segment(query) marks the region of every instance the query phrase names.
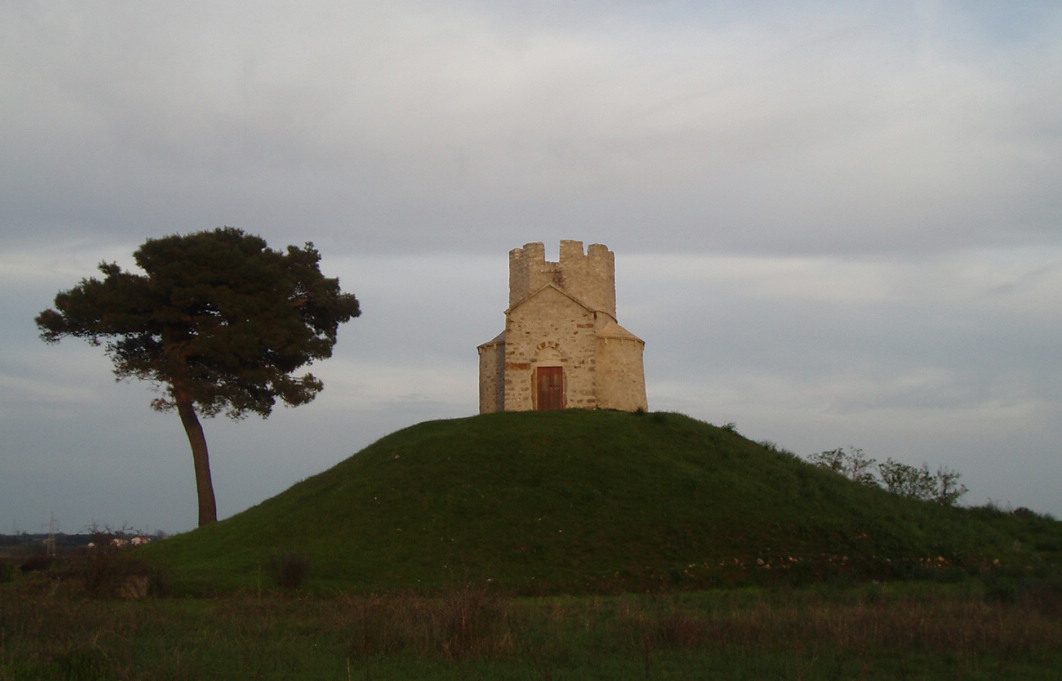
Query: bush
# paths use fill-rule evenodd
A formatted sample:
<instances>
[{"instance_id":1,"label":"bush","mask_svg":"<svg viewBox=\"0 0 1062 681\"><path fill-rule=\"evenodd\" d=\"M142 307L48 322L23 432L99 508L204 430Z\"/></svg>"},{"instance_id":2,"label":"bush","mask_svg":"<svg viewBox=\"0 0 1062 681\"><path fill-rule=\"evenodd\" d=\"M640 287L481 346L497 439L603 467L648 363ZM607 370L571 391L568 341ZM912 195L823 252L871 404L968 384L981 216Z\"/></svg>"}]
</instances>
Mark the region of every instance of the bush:
<instances>
[{"instance_id":1,"label":"bush","mask_svg":"<svg viewBox=\"0 0 1062 681\"><path fill-rule=\"evenodd\" d=\"M865 456L863 450L850 446L847 451L841 448L825 451L809 456L809 462L821 468L832 471L854 481L869 485L878 485L872 469L876 461Z\"/></svg>"},{"instance_id":2,"label":"bush","mask_svg":"<svg viewBox=\"0 0 1062 681\"><path fill-rule=\"evenodd\" d=\"M847 450L839 448L810 455L808 461L818 467L835 472L851 480L873 486L881 486L891 493L919 500L936 502L948 506L953 506L961 496L967 492L967 488L959 483L960 473L944 467L938 468L935 474L930 472L927 464L915 467L890 459L878 464L874 459L866 457L861 449L850 446ZM872 468L877 464L877 476ZM766 446L770 443L760 443Z\"/></svg>"},{"instance_id":3,"label":"bush","mask_svg":"<svg viewBox=\"0 0 1062 681\"><path fill-rule=\"evenodd\" d=\"M134 600L146 597L150 592L157 592L161 582L157 572L127 550L105 545L59 561L50 573L59 585L69 590L82 591L88 596L98 598L118 598Z\"/></svg>"},{"instance_id":4,"label":"bush","mask_svg":"<svg viewBox=\"0 0 1062 681\"><path fill-rule=\"evenodd\" d=\"M960 474L947 468L938 468L935 474L931 474L927 464L923 463L921 467L910 466L890 459L878 466L883 485L889 492L925 501L931 501L952 507L962 495L966 493L967 488L958 482Z\"/></svg>"}]
</instances>

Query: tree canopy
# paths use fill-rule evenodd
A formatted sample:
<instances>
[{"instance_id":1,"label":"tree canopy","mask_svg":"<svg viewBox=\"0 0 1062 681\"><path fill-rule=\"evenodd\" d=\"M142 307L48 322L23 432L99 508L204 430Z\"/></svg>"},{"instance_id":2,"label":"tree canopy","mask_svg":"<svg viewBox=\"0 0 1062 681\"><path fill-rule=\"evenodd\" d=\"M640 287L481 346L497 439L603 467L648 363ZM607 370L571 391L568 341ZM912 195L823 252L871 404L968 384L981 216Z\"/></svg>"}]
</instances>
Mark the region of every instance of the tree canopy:
<instances>
[{"instance_id":1,"label":"tree canopy","mask_svg":"<svg viewBox=\"0 0 1062 681\"><path fill-rule=\"evenodd\" d=\"M54 309L44 310L36 319L43 340L54 343L69 335L103 347L114 365L115 377L147 380L158 388L160 395L151 405L158 411L178 410L192 447L200 505L200 525L217 520L206 445L196 413L211 417L221 413L237 420L250 413L269 416L278 399L289 406L305 405L323 389L323 383L311 374L293 374L313 361L330 357L340 325L361 314L357 297L341 291L338 279L324 277L319 268L320 255L311 242L282 252L270 249L262 238L230 227L147 240L133 255L142 274L123 270L115 263L100 263L103 279L89 278L56 296Z\"/></svg>"}]
</instances>

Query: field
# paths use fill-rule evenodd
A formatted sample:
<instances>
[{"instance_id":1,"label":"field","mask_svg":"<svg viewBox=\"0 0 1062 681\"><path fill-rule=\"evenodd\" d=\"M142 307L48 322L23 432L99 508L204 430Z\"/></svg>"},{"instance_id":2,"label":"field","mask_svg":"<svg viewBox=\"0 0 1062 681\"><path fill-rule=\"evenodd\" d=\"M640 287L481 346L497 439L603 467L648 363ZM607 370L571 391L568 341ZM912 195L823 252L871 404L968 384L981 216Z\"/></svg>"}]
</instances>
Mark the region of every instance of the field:
<instances>
[{"instance_id":1,"label":"field","mask_svg":"<svg viewBox=\"0 0 1062 681\"><path fill-rule=\"evenodd\" d=\"M419 424L390 435L337 465L230 519L138 548L80 549L53 561L27 555L0 562L0 681L277 679L320 680L752 680L901 679L1054 681L1062 668L1062 523L1028 509L962 508L910 499L824 471L779 448L681 415L570 411L491 415Z\"/></svg>"},{"instance_id":2,"label":"field","mask_svg":"<svg viewBox=\"0 0 1062 681\"><path fill-rule=\"evenodd\" d=\"M0 590L0 681L50 680L361 679L544 679L874 679L1055 680L1062 665L1062 588L1040 580L966 579L954 584L910 583L810 587L798 589L746 589L657 594L536 598L507 597L485 589L466 587L435 596L402 594L308 597L275 591L231 595L216 599L156 598L128 601L58 593L32 581Z\"/></svg>"}]
</instances>

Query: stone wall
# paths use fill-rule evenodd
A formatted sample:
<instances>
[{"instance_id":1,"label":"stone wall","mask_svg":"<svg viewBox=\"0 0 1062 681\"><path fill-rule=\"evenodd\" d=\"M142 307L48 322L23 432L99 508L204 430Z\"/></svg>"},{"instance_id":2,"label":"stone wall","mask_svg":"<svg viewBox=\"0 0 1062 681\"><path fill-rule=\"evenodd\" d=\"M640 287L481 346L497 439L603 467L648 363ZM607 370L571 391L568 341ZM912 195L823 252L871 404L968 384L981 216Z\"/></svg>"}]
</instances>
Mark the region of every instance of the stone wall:
<instances>
[{"instance_id":1,"label":"stone wall","mask_svg":"<svg viewBox=\"0 0 1062 681\"><path fill-rule=\"evenodd\" d=\"M504 378L505 350L504 333L478 348L479 354L480 396L479 394L480 413L492 413L505 411L504 396Z\"/></svg>"},{"instance_id":2,"label":"stone wall","mask_svg":"<svg viewBox=\"0 0 1062 681\"><path fill-rule=\"evenodd\" d=\"M596 370L595 374L599 408L627 411L644 410L648 409L644 377L643 357L644 343L636 338L599 338L597 344Z\"/></svg>"}]
</instances>

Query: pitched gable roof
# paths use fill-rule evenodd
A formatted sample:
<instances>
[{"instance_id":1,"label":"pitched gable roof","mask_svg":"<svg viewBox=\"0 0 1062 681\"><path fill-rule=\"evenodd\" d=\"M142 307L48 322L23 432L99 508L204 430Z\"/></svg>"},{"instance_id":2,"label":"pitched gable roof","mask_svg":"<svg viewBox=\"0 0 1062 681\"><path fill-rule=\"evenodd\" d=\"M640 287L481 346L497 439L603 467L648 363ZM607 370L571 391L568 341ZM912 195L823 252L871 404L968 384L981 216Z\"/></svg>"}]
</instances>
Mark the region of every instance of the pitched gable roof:
<instances>
[{"instance_id":1,"label":"pitched gable roof","mask_svg":"<svg viewBox=\"0 0 1062 681\"><path fill-rule=\"evenodd\" d=\"M598 337L616 339L629 340L633 340L644 343L644 341L627 330L614 321L609 320L595 332Z\"/></svg>"},{"instance_id":2,"label":"pitched gable roof","mask_svg":"<svg viewBox=\"0 0 1062 681\"><path fill-rule=\"evenodd\" d=\"M511 307L505 313L510 314L517 309L529 301L537 297L547 290L550 289L554 290L583 308L588 312L592 313L596 310L585 303L554 284L550 283L543 286L533 292Z\"/></svg>"},{"instance_id":3,"label":"pitched gable roof","mask_svg":"<svg viewBox=\"0 0 1062 681\"><path fill-rule=\"evenodd\" d=\"M477 346L477 349L504 344L506 337L506 333L503 329L499 334L489 341L488 341Z\"/></svg>"}]
</instances>

